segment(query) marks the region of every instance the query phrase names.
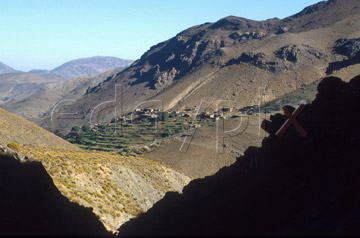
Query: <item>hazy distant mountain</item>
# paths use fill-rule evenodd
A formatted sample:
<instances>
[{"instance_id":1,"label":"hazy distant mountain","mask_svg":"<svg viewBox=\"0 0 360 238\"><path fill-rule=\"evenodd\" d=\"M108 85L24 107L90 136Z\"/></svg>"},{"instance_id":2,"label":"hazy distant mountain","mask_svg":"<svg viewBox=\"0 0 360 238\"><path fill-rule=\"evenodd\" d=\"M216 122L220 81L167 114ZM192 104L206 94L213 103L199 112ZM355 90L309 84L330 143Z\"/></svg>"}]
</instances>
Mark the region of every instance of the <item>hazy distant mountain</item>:
<instances>
[{"instance_id":1,"label":"hazy distant mountain","mask_svg":"<svg viewBox=\"0 0 360 238\"><path fill-rule=\"evenodd\" d=\"M105 72L109 70L115 69L128 66L134 61L132 60L127 60L113 57L94 56L96 57L85 58L73 60L62 65L49 72L44 71L40 70L37 70L37 73L42 74L49 73L61 75L66 77L70 79L86 75L94 76Z\"/></svg>"},{"instance_id":2,"label":"hazy distant mountain","mask_svg":"<svg viewBox=\"0 0 360 238\"><path fill-rule=\"evenodd\" d=\"M125 67L120 65L127 65L131 63L131 60L124 60L113 57L92 57L81 59L73 60L53 70L42 70L36 69L32 70L27 73L20 72L4 74L0 75L0 103L1 107L24 118L34 121L40 118L53 106L60 100L65 99L77 99L86 93L86 90L96 86L107 78L122 71ZM70 80L71 75L81 75ZM111 69L103 72L107 68Z\"/></svg>"},{"instance_id":3,"label":"hazy distant mountain","mask_svg":"<svg viewBox=\"0 0 360 238\"><path fill-rule=\"evenodd\" d=\"M0 74L15 72L17 72L17 70L15 70L12 68L0 62Z\"/></svg>"},{"instance_id":4,"label":"hazy distant mountain","mask_svg":"<svg viewBox=\"0 0 360 238\"><path fill-rule=\"evenodd\" d=\"M6 73L0 74L0 105L9 101L13 99L17 101L21 100L31 95L43 90L50 89L54 87L58 84L67 80L67 78L63 76L50 73L45 74L41 75L30 73L15 71L16 72Z\"/></svg>"},{"instance_id":5,"label":"hazy distant mountain","mask_svg":"<svg viewBox=\"0 0 360 238\"><path fill-rule=\"evenodd\" d=\"M21 72L14 72L12 73L0 74L0 104L4 103L12 99L20 100L42 89L43 88L55 83L55 82L50 79L40 76L33 74Z\"/></svg>"},{"instance_id":6,"label":"hazy distant mountain","mask_svg":"<svg viewBox=\"0 0 360 238\"><path fill-rule=\"evenodd\" d=\"M115 70L111 70L96 76L84 76L54 84L42 84L37 91L35 91L31 94L27 94L26 97L20 97L12 98L5 103L1 105L1 107L15 114L24 118L35 122L44 116L49 114L56 103L61 100L76 100L85 94L88 89L96 86L108 78L122 71L124 67ZM43 75L36 77L45 77Z\"/></svg>"},{"instance_id":7,"label":"hazy distant mountain","mask_svg":"<svg viewBox=\"0 0 360 238\"><path fill-rule=\"evenodd\" d=\"M38 75L42 75L50 73L50 71L48 70L44 70L34 69L28 72L29 73L30 73Z\"/></svg>"}]
</instances>

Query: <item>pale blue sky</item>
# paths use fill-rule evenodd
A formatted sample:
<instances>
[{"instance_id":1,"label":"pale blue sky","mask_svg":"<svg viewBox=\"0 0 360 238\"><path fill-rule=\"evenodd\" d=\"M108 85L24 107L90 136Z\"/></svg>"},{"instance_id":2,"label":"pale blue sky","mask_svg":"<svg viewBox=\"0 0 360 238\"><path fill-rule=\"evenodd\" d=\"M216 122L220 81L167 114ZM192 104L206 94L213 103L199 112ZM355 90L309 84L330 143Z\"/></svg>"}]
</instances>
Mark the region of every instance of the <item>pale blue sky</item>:
<instances>
[{"instance_id":1,"label":"pale blue sky","mask_svg":"<svg viewBox=\"0 0 360 238\"><path fill-rule=\"evenodd\" d=\"M257 20L263 20L274 17L283 18L301 11L305 7L320 1L317 0L222 0L95 0L0 0L0 61L16 69L26 71L33 69L52 69L67 61L74 59L99 55L104 56L113 56L128 59L137 59L153 45L171 38L181 31L192 26L208 22L214 22L224 17L231 15Z\"/></svg>"}]
</instances>

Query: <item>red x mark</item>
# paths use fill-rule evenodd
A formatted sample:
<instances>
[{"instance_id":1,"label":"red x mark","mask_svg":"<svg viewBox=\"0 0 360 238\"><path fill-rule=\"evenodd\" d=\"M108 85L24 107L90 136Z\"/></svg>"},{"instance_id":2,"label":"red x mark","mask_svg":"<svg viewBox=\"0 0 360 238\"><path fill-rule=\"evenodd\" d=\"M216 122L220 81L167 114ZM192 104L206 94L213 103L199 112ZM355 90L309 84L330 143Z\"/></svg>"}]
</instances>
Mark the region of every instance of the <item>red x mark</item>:
<instances>
[{"instance_id":1,"label":"red x mark","mask_svg":"<svg viewBox=\"0 0 360 238\"><path fill-rule=\"evenodd\" d=\"M292 115L287 108L287 107L284 106L283 109L285 114L288 118L284 124L282 126L276 133L275 135L281 137L292 123L303 138L307 136L307 133L296 120L296 118L305 107L305 105L301 104L293 113Z\"/></svg>"}]
</instances>

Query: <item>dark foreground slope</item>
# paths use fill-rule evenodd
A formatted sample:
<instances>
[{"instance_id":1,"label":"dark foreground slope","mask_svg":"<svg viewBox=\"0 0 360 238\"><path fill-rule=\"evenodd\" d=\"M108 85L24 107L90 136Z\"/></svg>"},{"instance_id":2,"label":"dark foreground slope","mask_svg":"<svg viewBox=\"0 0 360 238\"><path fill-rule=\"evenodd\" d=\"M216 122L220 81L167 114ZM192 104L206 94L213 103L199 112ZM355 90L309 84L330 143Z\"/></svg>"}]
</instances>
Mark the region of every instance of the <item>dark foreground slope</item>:
<instances>
[{"instance_id":1,"label":"dark foreground slope","mask_svg":"<svg viewBox=\"0 0 360 238\"><path fill-rule=\"evenodd\" d=\"M53 183L51 178L46 172L44 168L40 162L20 162L20 160L15 158L15 154L6 153L0 148L0 235L25 235L23 234L32 235L110 235L96 216L92 213L91 209L82 207L75 203L71 203L66 197L62 196Z\"/></svg>"},{"instance_id":2,"label":"dark foreground slope","mask_svg":"<svg viewBox=\"0 0 360 238\"><path fill-rule=\"evenodd\" d=\"M261 148L250 147L232 166L220 170L215 175L193 181L185 188L183 194L169 193L149 211L119 228L120 235L219 235L223 234L234 235L360 235L360 128L359 122L360 94L360 75L345 84L338 78L326 78L319 84L317 98L303 110L297 119L309 135L305 138L300 137L292 125L281 139L272 134L285 122L284 116L278 114L270 118L271 122L266 123L270 136L263 140Z\"/></svg>"}]
</instances>

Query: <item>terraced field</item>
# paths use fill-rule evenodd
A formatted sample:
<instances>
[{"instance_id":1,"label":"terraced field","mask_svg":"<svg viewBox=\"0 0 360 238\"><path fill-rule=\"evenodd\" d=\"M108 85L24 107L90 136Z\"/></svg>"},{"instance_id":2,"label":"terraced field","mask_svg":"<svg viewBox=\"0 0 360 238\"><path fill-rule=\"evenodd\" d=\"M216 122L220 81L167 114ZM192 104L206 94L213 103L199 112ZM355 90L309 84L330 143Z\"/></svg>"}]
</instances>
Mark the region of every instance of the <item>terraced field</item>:
<instances>
[{"instance_id":1,"label":"terraced field","mask_svg":"<svg viewBox=\"0 0 360 238\"><path fill-rule=\"evenodd\" d=\"M216 121L213 119L196 117L196 119L189 117L172 116L163 121L156 121L140 120L128 121L98 125L90 129L86 127L78 128L73 128L73 132L68 135L65 139L83 149L88 150L93 150L111 152L115 152L122 155L125 155L141 153L141 148L145 146L151 146L166 138L185 133L193 128L205 126L213 124Z\"/></svg>"}]
</instances>

